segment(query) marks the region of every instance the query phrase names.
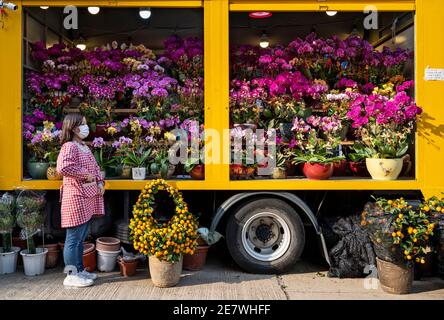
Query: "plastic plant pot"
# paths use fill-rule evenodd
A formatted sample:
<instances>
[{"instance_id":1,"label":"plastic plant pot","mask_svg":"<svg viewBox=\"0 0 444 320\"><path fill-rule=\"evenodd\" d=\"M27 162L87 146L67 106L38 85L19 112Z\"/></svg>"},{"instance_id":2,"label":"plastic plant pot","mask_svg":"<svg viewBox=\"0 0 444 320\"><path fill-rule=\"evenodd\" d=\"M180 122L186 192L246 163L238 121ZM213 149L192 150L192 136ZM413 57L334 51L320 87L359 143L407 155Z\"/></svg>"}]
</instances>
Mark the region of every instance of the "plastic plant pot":
<instances>
[{"instance_id":1,"label":"plastic plant pot","mask_svg":"<svg viewBox=\"0 0 444 320\"><path fill-rule=\"evenodd\" d=\"M35 276L43 274L45 270L46 260L46 256L49 250L45 248L36 248L36 254L29 254L27 250L22 250L20 253L23 259L24 268L24 272L26 276Z\"/></svg>"},{"instance_id":2,"label":"plastic plant pot","mask_svg":"<svg viewBox=\"0 0 444 320\"><path fill-rule=\"evenodd\" d=\"M113 251L115 252L97 250L97 269L102 272L110 272L114 270L116 266L117 260L118 257L121 252L120 250L118 251Z\"/></svg>"},{"instance_id":3,"label":"plastic plant pot","mask_svg":"<svg viewBox=\"0 0 444 320\"><path fill-rule=\"evenodd\" d=\"M20 252L20 247L11 247L11 252L7 252L5 253L3 252L3 248L0 248L0 274L7 274L16 272L17 260L19 250Z\"/></svg>"}]
</instances>

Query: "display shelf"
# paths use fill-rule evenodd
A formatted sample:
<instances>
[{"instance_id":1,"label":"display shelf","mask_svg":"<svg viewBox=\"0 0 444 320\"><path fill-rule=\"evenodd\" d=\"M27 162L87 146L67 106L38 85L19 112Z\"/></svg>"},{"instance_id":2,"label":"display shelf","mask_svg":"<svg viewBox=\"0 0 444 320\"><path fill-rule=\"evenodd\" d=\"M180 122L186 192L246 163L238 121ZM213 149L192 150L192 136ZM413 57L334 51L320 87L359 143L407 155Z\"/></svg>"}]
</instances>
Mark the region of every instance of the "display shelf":
<instances>
[{"instance_id":1,"label":"display shelf","mask_svg":"<svg viewBox=\"0 0 444 320\"><path fill-rule=\"evenodd\" d=\"M419 182L413 178L403 178L398 180L388 181L377 181L369 178L351 177L335 177L328 180L310 180L302 178L298 179L284 179L286 180L272 179L238 180L224 181L212 181L184 179L178 180L176 179L168 180L169 183L181 190L221 190L225 189L232 190L419 190L420 186ZM106 180L106 190L140 190L151 180ZM56 190L60 188L62 181L37 180L23 180L17 188L22 188L42 190Z\"/></svg>"}]
</instances>

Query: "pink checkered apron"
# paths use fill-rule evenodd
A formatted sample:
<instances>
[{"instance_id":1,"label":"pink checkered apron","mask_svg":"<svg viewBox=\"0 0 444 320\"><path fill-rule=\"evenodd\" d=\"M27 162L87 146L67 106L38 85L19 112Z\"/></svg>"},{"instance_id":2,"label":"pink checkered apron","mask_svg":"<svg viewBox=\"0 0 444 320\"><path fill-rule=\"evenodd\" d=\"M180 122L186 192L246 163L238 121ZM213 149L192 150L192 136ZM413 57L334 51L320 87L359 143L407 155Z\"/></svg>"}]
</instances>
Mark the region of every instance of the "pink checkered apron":
<instances>
[{"instance_id":1,"label":"pink checkered apron","mask_svg":"<svg viewBox=\"0 0 444 320\"><path fill-rule=\"evenodd\" d=\"M100 173L100 169L92 153L89 149L85 151L83 150L73 142L66 142L62 147L57 160L57 171L63 175L63 183L60 189L61 213L61 226L64 228L69 228L81 225L89 221L92 217L104 215L104 200L97 182L104 182ZM96 182L88 183L87 180L88 173L96 177Z\"/></svg>"}]
</instances>

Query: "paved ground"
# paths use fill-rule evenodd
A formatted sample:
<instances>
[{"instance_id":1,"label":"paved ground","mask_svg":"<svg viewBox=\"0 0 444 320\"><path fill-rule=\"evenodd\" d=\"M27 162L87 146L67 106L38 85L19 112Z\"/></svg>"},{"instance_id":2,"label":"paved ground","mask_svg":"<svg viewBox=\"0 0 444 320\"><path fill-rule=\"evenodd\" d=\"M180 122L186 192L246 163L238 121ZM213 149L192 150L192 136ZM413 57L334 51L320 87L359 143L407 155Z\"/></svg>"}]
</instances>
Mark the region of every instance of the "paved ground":
<instances>
[{"instance_id":1,"label":"paved ground","mask_svg":"<svg viewBox=\"0 0 444 320\"><path fill-rule=\"evenodd\" d=\"M61 268L49 270L42 276L34 277L25 277L21 267L15 274L0 276L0 299L99 299L103 300L110 299L236 299L345 299L444 299L444 280L432 278L421 281L415 281L412 294L400 296L386 294L381 289L373 290L365 290L363 279L339 279L326 277L326 268L313 263L301 262L290 272L282 276L268 275L256 275L245 273L226 260L211 255L203 271L195 272L183 272L181 281L177 287L172 288L160 289L153 286L149 278L147 268L140 268L135 277L125 278L121 277L119 272L99 273L99 278L93 287L78 289L66 289L62 286L64 275Z\"/></svg>"}]
</instances>

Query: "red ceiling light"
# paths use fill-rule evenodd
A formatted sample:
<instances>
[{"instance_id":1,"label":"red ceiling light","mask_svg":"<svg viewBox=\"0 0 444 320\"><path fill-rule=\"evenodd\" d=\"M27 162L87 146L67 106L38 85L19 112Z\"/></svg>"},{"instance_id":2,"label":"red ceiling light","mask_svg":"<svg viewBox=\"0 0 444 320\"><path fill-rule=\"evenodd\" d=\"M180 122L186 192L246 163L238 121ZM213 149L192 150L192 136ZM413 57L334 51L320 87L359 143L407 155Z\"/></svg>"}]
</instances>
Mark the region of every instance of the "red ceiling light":
<instances>
[{"instance_id":1,"label":"red ceiling light","mask_svg":"<svg viewBox=\"0 0 444 320\"><path fill-rule=\"evenodd\" d=\"M255 19L261 19L268 18L272 16L272 13L270 12L262 11L258 11L256 12L251 12L249 13L249 17Z\"/></svg>"}]
</instances>

